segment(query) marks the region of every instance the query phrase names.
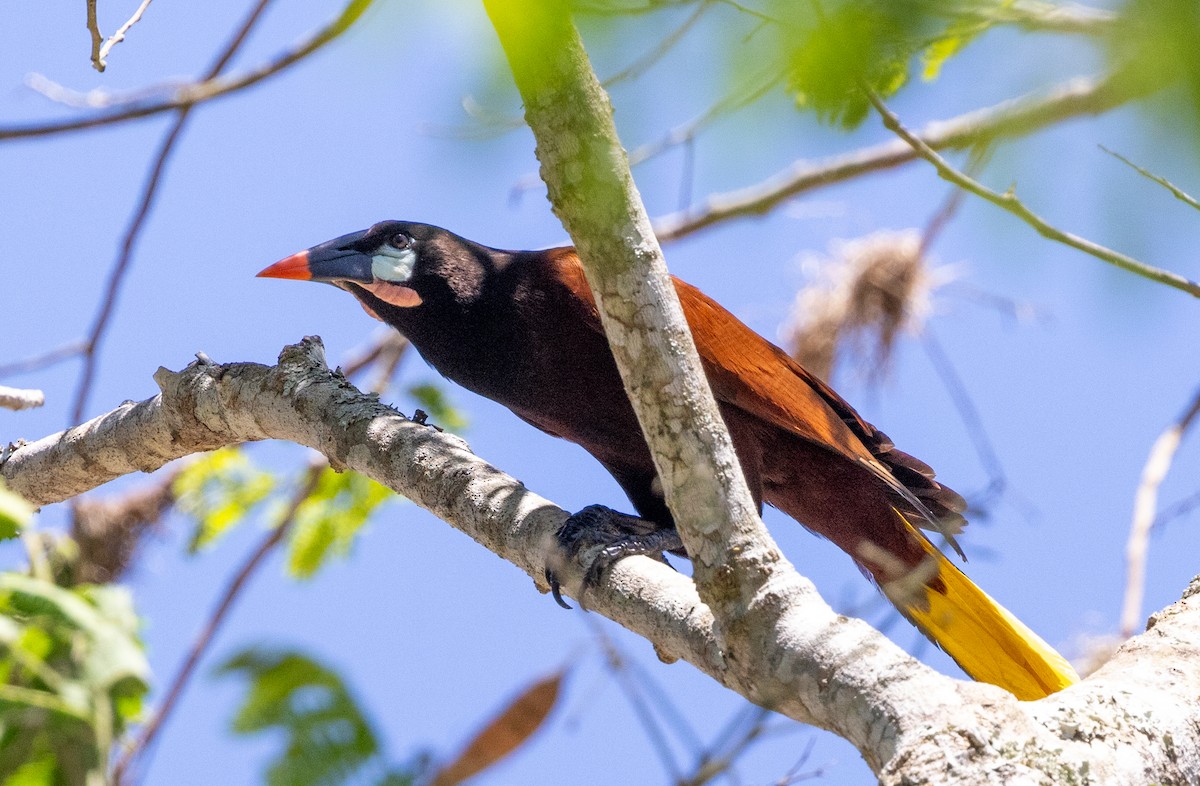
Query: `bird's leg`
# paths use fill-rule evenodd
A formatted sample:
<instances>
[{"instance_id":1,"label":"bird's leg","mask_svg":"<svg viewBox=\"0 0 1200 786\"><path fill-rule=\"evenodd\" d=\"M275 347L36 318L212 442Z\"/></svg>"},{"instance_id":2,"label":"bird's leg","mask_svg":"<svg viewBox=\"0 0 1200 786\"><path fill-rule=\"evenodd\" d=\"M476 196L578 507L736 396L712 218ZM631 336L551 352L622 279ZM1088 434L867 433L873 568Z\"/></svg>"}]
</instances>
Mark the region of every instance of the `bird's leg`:
<instances>
[{"instance_id":1,"label":"bird's leg","mask_svg":"<svg viewBox=\"0 0 1200 786\"><path fill-rule=\"evenodd\" d=\"M567 518L557 532L558 559L574 560L589 551L598 548L588 566L579 591L579 603L584 606L584 598L588 590L597 585L604 570L622 558L635 555L652 556L666 563L663 552L683 553L683 545L674 527L664 527L651 521L615 511L602 505L591 505ZM554 570L547 566L545 575L555 601L564 608L572 608L562 599L560 583Z\"/></svg>"}]
</instances>

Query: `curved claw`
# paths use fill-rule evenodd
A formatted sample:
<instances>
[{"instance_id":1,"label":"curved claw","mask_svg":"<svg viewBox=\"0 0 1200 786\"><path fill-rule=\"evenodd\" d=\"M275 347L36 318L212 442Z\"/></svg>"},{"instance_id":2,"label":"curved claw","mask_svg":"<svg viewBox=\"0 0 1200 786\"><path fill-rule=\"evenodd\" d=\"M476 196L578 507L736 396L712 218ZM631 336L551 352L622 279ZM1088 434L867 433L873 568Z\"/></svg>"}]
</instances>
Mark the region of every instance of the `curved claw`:
<instances>
[{"instance_id":1,"label":"curved claw","mask_svg":"<svg viewBox=\"0 0 1200 786\"><path fill-rule=\"evenodd\" d=\"M564 601L561 594L561 585L555 573L547 567L543 573L551 591L552 596L556 603L561 607L568 610L574 609L573 607Z\"/></svg>"}]
</instances>

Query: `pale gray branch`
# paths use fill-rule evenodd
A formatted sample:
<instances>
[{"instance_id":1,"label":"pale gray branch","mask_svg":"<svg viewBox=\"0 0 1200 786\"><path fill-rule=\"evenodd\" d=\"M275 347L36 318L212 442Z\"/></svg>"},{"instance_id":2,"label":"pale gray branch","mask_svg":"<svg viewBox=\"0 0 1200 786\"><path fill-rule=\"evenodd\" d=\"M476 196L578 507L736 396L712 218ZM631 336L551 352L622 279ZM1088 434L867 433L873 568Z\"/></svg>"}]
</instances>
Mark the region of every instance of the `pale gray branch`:
<instances>
[{"instance_id":1,"label":"pale gray branch","mask_svg":"<svg viewBox=\"0 0 1200 786\"><path fill-rule=\"evenodd\" d=\"M1185 413L1160 434L1154 443L1143 468L1139 485L1135 494L1131 526L1126 548L1126 581L1120 623L1121 636L1128 637L1136 632L1142 620L1147 556L1151 531L1155 522L1158 500L1158 491L1170 468L1183 437L1200 415L1200 391L1197 392Z\"/></svg>"},{"instance_id":2,"label":"pale gray branch","mask_svg":"<svg viewBox=\"0 0 1200 786\"><path fill-rule=\"evenodd\" d=\"M1148 633L1130 640L1092 678L1039 702L1021 703L997 687L942 678L914 661L863 622L833 614L806 583L778 584L766 592L789 611L757 641L762 651L750 662L725 649L690 579L649 558L623 559L588 597L590 607L650 640L665 659L683 658L727 686L786 715L833 730L855 744L885 784L934 780L946 784L1009 783L1186 783L1200 780L1200 639L1200 578L1178 603L1153 616ZM7 486L40 505L61 501L128 472L154 470L174 458L224 445L270 438L290 440L322 451L334 465L354 469L409 497L531 575L541 585L549 541L567 513L477 457L457 438L411 422L373 397L362 394L326 366L318 339L284 349L279 365L195 363L180 373L161 369L155 376L163 393L144 402L127 404L86 424L15 449L0 467ZM800 587L804 598L781 598L775 588ZM578 568L566 565L568 587L579 581Z\"/></svg>"},{"instance_id":3,"label":"pale gray branch","mask_svg":"<svg viewBox=\"0 0 1200 786\"><path fill-rule=\"evenodd\" d=\"M1169 271L1153 267L1126 255L1082 237L1059 229L1028 208L1015 194L1015 186L1011 186L1007 192L1000 193L988 188L954 167L915 134L906 128L876 93L864 87L867 97L882 117L884 125L911 146L922 157L934 166L939 176L961 188L984 199L1018 217L1045 238L1067 245L1129 272L1182 291L1195 297L1200 297L1200 283Z\"/></svg>"},{"instance_id":4,"label":"pale gray branch","mask_svg":"<svg viewBox=\"0 0 1200 786\"><path fill-rule=\"evenodd\" d=\"M97 69L103 71L106 66L106 58L113 47L117 44L123 42L130 29L140 21L152 0L144 0L126 22L119 27L104 43L97 53L98 62Z\"/></svg>"},{"instance_id":5,"label":"pale gray branch","mask_svg":"<svg viewBox=\"0 0 1200 786\"><path fill-rule=\"evenodd\" d=\"M998 138L1023 136L1050 125L1076 117L1102 113L1142 96L1150 87L1113 75L1102 79L1076 78L1046 92L1033 93L928 125L915 135L933 150L958 149L991 142ZM781 203L808 191L917 160L920 156L914 148L902 139L889 142L816 161L800 160L761 183L731 192L711 195L699 207L661 217L653 224L660 242L673 241L725 220L765 214Z\"/></svg>"},{"instance_id":6,"label":"pale gray branch","mask_svg":"<svg viewBox=\"0 0 1200 786\"><path fill-rule=\"evenodd\" d=\"M0 386L0 409L21 410L40 407L44 405L45 399L44 394L41 390L33 389L23 389L5 386Z\"/></svg>"}]
</instances>

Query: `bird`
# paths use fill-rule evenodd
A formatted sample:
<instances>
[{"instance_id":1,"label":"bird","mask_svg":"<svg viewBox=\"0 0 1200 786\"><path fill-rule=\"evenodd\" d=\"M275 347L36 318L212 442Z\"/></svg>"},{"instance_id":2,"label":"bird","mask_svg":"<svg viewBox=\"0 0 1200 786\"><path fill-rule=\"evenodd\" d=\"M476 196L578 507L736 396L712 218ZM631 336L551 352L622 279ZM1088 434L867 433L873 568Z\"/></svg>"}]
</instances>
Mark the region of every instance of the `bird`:
<instances>
[{"instance_id":1,"label":"bird","mask_svg":"<svg viewBox=\"0 0 1200 786\"><path fill-rule=\"evenodd\" d=\"M628 526L615 534L598 532L604 510L594 505L569 518L558 540L570 552L589 536L617 544L604 552L614 559L633 553L683 552L651 455L621 381L578 255L571 246L518 252L488 247L427 223L387 220L287 256L258 273L259 277L329 283L353 295L368 314L401 332L429 365L446 378L505 407L539 430L582 446L614 477L638 515L615 518ZM1037 700L1079 680L1067 660L969 579L920 529L936 532L961 555L955 539L965 525L963 497L938 481L929 465L898 449L834 390L694 286L673 278L697 351L755 502L776 508L845 551L902 614L976 680L1000 686L1022 700Z\"/></svg>"}]
</instances>

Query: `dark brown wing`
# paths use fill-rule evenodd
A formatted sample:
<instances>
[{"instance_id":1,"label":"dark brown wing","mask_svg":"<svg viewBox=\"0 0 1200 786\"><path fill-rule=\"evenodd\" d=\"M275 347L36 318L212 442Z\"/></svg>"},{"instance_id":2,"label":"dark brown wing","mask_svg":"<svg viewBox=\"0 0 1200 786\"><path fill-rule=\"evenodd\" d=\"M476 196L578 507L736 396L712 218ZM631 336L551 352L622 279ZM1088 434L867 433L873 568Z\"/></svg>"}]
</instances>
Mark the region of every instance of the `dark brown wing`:
<instances>
[{"instance_id":1,"label":"dark brown wing","mask_svg":"<svg viewBox=\"0 0 1200 786\"><path fill-rule=\"evenodd\" d=\"M936 481L931 467L896 448L888 437L866 421L837 393L694 286L675 278L676 288L715 397L720 402L831 451L867 469L896 495L897 507L918 523L952 536L966 523L960 513L967 507L961 496ZM573 249L557 249L553 257L562 270L560 279L571 288L581 306L580 317L592 323L595 330L602 330L591 293Z\"/></svg>"}]
</instances>

